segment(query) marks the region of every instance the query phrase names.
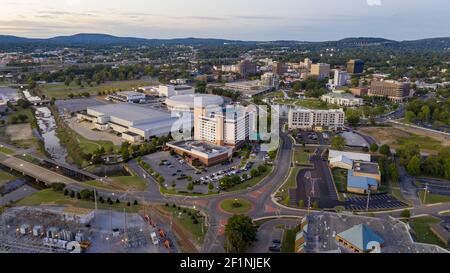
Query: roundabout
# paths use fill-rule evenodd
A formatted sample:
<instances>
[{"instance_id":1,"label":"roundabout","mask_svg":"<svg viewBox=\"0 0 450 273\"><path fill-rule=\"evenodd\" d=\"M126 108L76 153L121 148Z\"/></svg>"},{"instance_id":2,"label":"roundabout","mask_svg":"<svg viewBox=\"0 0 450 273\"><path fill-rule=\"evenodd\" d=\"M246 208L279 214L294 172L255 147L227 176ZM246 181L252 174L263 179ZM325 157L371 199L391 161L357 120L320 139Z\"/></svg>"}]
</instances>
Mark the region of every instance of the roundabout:
<instances>
[{"instance_id":1,"label":"roundabout","mask_svg":"<svg viewBox=\"0 0 450 273\"><path fill-rule=\"evenodd\" d=\"M249 201L245 199L236 198L234 199L224 199L219 205L221 210L222 210L227 213L232 214L245 214L251 211L253 207L253 204Z\"/></svg>"}]
</instances>

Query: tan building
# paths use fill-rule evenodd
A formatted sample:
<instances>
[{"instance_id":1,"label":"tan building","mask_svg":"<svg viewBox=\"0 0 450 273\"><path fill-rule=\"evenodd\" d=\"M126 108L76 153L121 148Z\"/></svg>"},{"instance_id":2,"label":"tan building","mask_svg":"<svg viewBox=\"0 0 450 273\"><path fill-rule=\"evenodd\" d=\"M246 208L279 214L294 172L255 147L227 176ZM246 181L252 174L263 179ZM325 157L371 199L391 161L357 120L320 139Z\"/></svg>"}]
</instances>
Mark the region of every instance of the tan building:
<instances>
[{"instance_id":1,"label":"tan building","mask_svg":"<svg viewBox=\"0 0 450 273\"><path fill-rule=\"evenodd\" d=\"M363 96L367 96L369 92L369 89L364 87L357 87L353 88L350 88L350 92L355 96L361 97Z\"/></svg>"},{"instance_id":2,"label":"tan building","mask_svg":"<svg viewBox=\"0 0 450 273\"><path fill-rule=\"evenodd\" d=\"M388 97L391 101L401 102L405 100L410 94L410 82L402 82L390 80L378 80L376 79L371 81L371 87L369 92L369 96L379 96Z\"/></svg>"},{"instance_id":3,"label":"tan building","mask_svg":"<svg viewBox=\"0 0 450 273\"><path fill-rule=\"evenodd\" d=\"M246 77L250 75L256 74L256 64L253 63L249 60L242 60L238 65L238 72L241 76Z\"/></svg>"},{"instance_id":4,"label":"tan building","mask_svg":"<svg viewBox=\"0 0 450 273\"><path fill-rule=\"evenodd\" d=\"M311 66L311 70L310 75L315 76L319 78L326 78L330 76L330 64L322 63L318 63L316 64L312 64Z\"/></svg>"},{"instance_id":5,"label":"tan building","mask_svg":"<svg viewBox=\"0 0 450 273\"><path fill-rule=\"evenodd\" d=\"M281 62L274 62L272 66L273 73L280 76L285 74L287 70L287 69L285 64Z\"/></svg>"}]
</instances>

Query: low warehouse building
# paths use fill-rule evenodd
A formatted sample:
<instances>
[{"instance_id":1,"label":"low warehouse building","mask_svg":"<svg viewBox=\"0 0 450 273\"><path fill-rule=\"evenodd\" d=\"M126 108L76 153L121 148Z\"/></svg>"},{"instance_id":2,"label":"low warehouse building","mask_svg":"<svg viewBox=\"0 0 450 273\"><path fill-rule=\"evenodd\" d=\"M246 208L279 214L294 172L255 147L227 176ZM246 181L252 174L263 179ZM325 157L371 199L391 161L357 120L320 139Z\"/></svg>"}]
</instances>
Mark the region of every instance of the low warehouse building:
<instances>
[{"instance_id":1,"label":"low warehouse building","mask_svg":"<svg viewBox=\"0 0 450 273\"><path fill-rule=\"evenodd\" d=\"M189 164L194 165L198 165L211 166L223 162L232 158L233 153L233 149L228 147L221 146L209 143L198 141L178 141L165 144L169 147L169 148L178 154L184 156L184 158Z\"/></svg>"},{"instance_id":2,"label":"low warehouse building","mask_svg":"<svg viewBox=\"0 0 450 273\"><path fill-rule=\"evenodd\" d=\"M171 133L173 124L177 121L177 117L172 117L170 113L163 111L126 103L114 104L90 107L87 108L86 112L80 113L77 116L78 121L89 121L94 123L96 128L103 131L110 130L121 134L124 139L131 142L145 141L150 139L153 137L166 136Z\"/></svg>"}]
</instances>

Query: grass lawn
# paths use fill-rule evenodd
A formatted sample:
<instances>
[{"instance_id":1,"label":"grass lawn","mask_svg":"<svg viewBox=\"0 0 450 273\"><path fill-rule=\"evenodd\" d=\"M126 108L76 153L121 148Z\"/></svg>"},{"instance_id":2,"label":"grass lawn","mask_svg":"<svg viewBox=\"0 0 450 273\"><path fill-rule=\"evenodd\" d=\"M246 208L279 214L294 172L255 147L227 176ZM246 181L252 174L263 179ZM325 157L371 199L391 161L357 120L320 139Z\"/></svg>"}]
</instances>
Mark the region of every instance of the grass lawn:
<instances>
[{"instance_id":1,"label":"grass lawn","mask_svg":"<svg viewBox=\"0 0 450 273\"><path fill-rule=\"evenodd\" d=\"M442 221L437 218L429 216L424 216L422 217L412 218L408 221L411 227L414 231L416 239L418 242L438 245L445 247L443 243L440 241L438 237L436 237L430 229L430 224L436 224Z\"/></svg>"},{"instance_id":2,"label":"grass lawn","mask_svg":"<svg viewBox=\"0 0 450 273\"><path fill-rule=\"evenodd\" d=\"M404 144L410 144L408 143L418 144L422 152L427 152L432 154L436 154L444 147L443 142L438 139L425 135L420 135L409 132L398 128L390 127L366 127L359 129L361 132L371 136L379 143L386 144L390 145L391 148L397 149Z\"/></svg>"},{"instance_id":3,"label":"grass lawn","mask_svg":"<svg viewBox=\"0 0 450 273\"><path fill-rule=\"evenodd\" d=\"M220 205L223 210L229 213L236 214L244 214L250 211L252 207L252 203L248 201L243 199L236 199L238 200L232 199L224 199L226 200L222 201Z\"/></svg>"},{"instance_id":4,"label":"grass lawn","mask_svg":"<svg viewBox=\"0 0 450 273\"><path fill-rule=\"evenodd\" d=\"M302 150L296 149L294 152L294 162L298 164L309 164L309 158L310 154Z\"/></svg>"},{"instance_id":5,"label":"grass lawn","mask_svg":"<svg viewBox=\"0 0 450 273\"><path fill-rule=\"evenodd\" d=\"M403 137L396 140L396 144L402 146L400 145L411 144L418 144L420 147L420 149L427 150L435 151L439 152L443 147L440 142L430 137L426 136L420 136L415 134L411 134L411 136L407 137Z\"/></svg>"},{"instance_id":6,"label":"grass lawn","mask_svg":"<svg viewBox=\"0 0 450 273\"><path fill-rule=\"evenodd\" d=\"M17 177L5 171L0 169L0 186L4 185L4 184L17 178Z\"/></svg>"},{"instance_id":7,"label":"grass lawn","mask_svg":"<svg viewBox=\"0 0 450 273\"><path fill-rule=\"evenodd\" d=\"M335 168L332 171L333 177L337 188L339 192L346 192L347 190L347 170L343 169Z\"/></svg>"},{"instance_id":8,"label":"grass lawn","mask_svg":"<svg viewBox=\"0 0 450 273\"><path fill-rule=\"evenodd\" d=\"M281 252L284 253L295 253L295 237L299 230L299 228L296 228L292 229L288 229L284 230L281 248Z\"/></svg>"},{"instance_id":9,"label":"grass lawn","mask_svg":"<svg viewBox=\"0 0 450 273\"><path fill-rule=\"evenodd\" d=\"M178 211L178 207L174 208L171 206L160 206L165 210L172 214L173 220L179 222L185 229L191 233L193 237L200 243L202 243L207 230L204 226L204 221L205 221L204 217L200 215L198 211L193 209L182 207ZM198 222L196 225L192 219L192 215L196 215L195 217ZM202 226L204 227L202 231Z\"/></svg>"},{"instance_id":10,"label":"grass lawn","mask_svg":"<svg viewBox=\"0 0 450 273\"><path fill-rule=\"evenodd\" d=\"M12 150L8 148L4 147L0 147L0 153L7 154L7 155L11 155L15 154L15 151Z\"/></svg>"},{"instance_id":11,"label":"grass lawn","mask_svg":"<svg viewBox=\"0 0 450 273\"><path fill-rule=\"evenodd\" d=\"M68 95L72 93L75 95L87 92L91 95L96 95L100 92L107 92L111 91L115 92L131 90L131 89L147 85L150 83L144 81L138 80L132 80L130 81L118 81L108 82L97 85L94 83L92 87L88 86L84 83L86 87L82 88L73 81L68 87L63 83L47 84L40 86L42 93L49 98L64 99L68 98Z\"/></svg>"},{"instance_id":12,"label":"grass lawn","mask_svg":"<svg viewBox=\"0 0 450 273\"><path fill-rule=\"evenodd\" d=\"M147 187L147 183L137 175L133 174L129 176L123 176L109 177L112 183L108 184L103 183L100 181L88 181L84 183L97 188L110 190L137 191L144 191Z\"/></svg>"},{"instance_id":13,"label":"grass lawn","mask_svg":"<svg viewBox=\"0 0 450 273\"><path fill-rule=\"evenodd\" d=\"M78 134L77 135L77 139L79 143L82 150L86 153L93 153L97 150L102 147L107 151L114 151L116 148L114 144L110 141L98 140L89 140Z\"/></svg>"},{"instance_id":14,"label":"grass lawn","mask_svg":"<svg viewBox=\"0 0 450 273\"><path fill-rule=\"evenodd\" d=\"M257 184L268 175L272 172L273 168L273 166L268 166L267 170L259 176L257 177L252 178L240 184L234 186L228 189L227 188L227 192L237 191L247 189L247 188L255 186Z\"/></svg>"},{"instance_id":15,"label":"grass lawn","mask_svg":"<svg viewBox=\"0 0 450 273\"><path fill-rule=\"evenodd\" d=\"M19 206L32 206L49 205L70 206L94 209L95 205L93 201L80 200L66 196L63 193L57 192L51 189L46 189L37 192L19 201L14 205ZM108 209L110 208L114 210L121 211L125 209L130 212L137 212L141 209L141 205L132 205L128 207L125 201L118 204L114 203L110 205L106 203L102 203L98 202L98 209ZM129 201L133 204L132 200Z\"/></svg>"},{"instance_id":16,"label":"grass lawn","mask_svg":"<svg viewBox=\"0 0 450 273\"><path fill-rule=\"evenodd\" d=\"M296 180L298 174L301 169L302 168L296 167L292 168L291 167L290 173L288 178L280 189L278 193L277 192L277 197L281 198L281 203L287 206L289 205L289 189L291 188L295 188L297 187Z\"/></svg>"},{"instance_id":17,"label":"grass lawn","mask_svg":"<svg viewBox=\"0 0 450 273\"><path fill-rule=\"evenodd\" d=\"M441 203L450 202L450 196L427 193L426 196L425 200L425 204L430 204ZM419 197L421 202L423 203L424 199L424 190L421 190L419 193Z\"/></svg>"},{"instance_id":18,"label":"grass lawn","mask_svg":"<svg viewBox=\"0 0 450 273\"><path fill-rule=\"evenodd\" d=\"M16 108L17 110L12 113L8 115L8 123L12 125L12 121L13 117L18 117L19 115L23 115L27 116L27 120L25 122L31 124L32 128L37 128L34 115L30 107L25 109L17 106Z\"/></svg>"}]
</instances>

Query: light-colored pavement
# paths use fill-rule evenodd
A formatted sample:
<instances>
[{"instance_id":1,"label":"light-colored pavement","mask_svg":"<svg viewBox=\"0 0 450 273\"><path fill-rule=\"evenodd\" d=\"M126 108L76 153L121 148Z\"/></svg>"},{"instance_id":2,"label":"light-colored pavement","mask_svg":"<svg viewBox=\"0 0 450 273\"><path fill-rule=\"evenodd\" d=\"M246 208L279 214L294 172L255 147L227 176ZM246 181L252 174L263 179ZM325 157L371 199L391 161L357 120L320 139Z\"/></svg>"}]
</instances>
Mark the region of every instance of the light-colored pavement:
<instances>
[{"instance_id":1,"label":"light-colored pavement","mask_svg":"<svg viewBox=\"0 0 450 273\"><path fill-rule=\"evenodd\" d=\"M96 141L96 140L100 140L111 141L114 145L118 146L122 144L124 141L123 139L111 133L107 132L98 131L94 131L94 126L92 123L86 122L80 122L82 123L77 122L76 118L71 118L68 122L69 127L85 138L88 139Z\"/></svg>"}]
</instances>

